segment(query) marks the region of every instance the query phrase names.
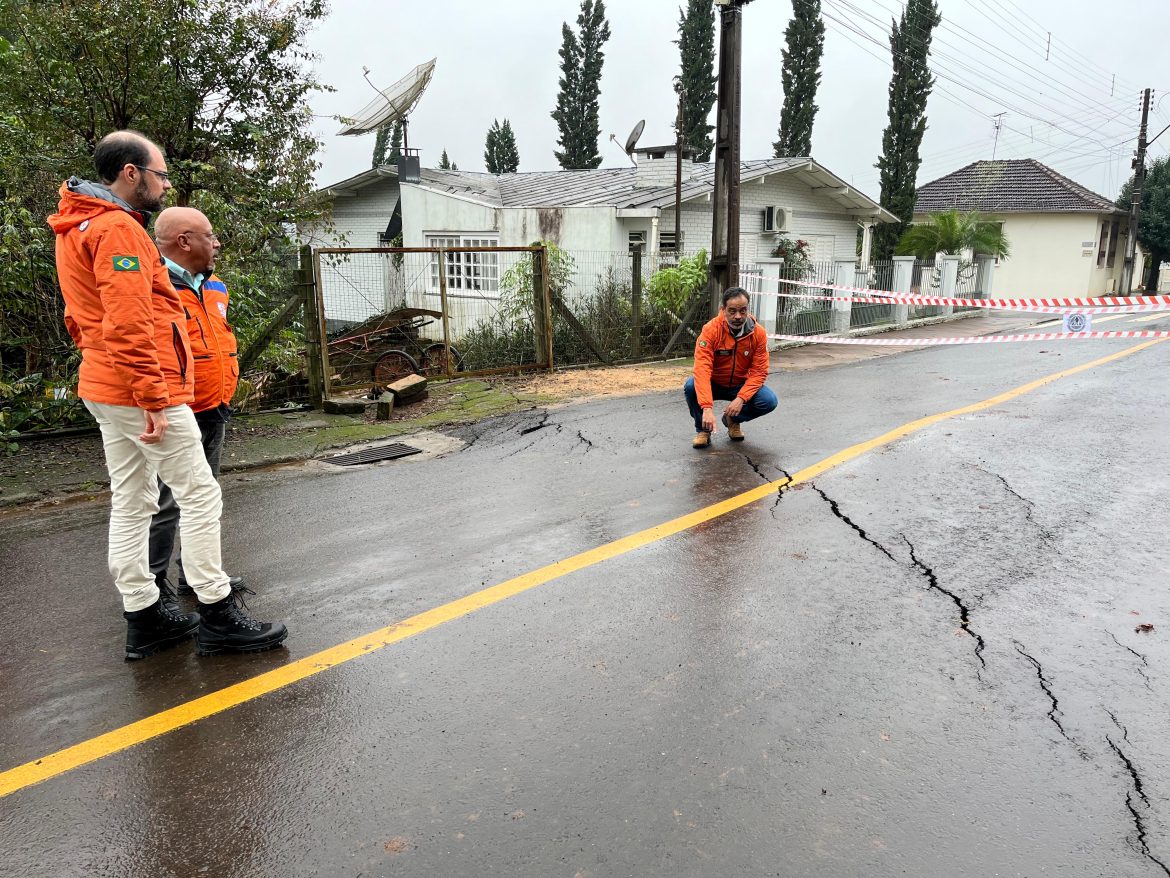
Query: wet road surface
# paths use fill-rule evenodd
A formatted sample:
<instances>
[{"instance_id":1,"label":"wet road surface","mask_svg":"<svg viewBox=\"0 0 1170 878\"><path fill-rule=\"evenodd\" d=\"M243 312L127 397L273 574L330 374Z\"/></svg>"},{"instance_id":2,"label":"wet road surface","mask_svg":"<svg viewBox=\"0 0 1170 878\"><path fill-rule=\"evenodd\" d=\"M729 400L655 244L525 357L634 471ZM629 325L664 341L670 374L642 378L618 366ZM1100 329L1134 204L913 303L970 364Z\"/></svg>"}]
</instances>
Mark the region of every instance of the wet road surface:
<instances>
[{"instance_id":1,"label":"wet road surface","mask_svg":"<svg viewBox=\"0 0 1170 878\"><path fill-rule=\"evenodd\" d=\"M788 490L552 579L471 613L453 610L448 621L307 678L0 797L0 875L313 876L446 875L1170 876L1169 601L1164 526L1170 507L1165 447L1170 431L1165 382L1170 345L1159 344L853 456ZM745 427L749 440L695 453L681 393L611 400L502 418L459 430L464 449L436 458L332 473L302 467L226 478L225 559L259 592L251 607L290 626L288 649L254 656L198 658L188 645L139 663L121 661L124 627L104 565L106 508L100 503L0 518L4 610L0 617L0 771L22 765L418 614L775 481L910 421L987 399L1038 378L1126 349L1122 342L929 349L825 370L771 376L782 404L775 414Z\"/></svg>"}]
</instances>

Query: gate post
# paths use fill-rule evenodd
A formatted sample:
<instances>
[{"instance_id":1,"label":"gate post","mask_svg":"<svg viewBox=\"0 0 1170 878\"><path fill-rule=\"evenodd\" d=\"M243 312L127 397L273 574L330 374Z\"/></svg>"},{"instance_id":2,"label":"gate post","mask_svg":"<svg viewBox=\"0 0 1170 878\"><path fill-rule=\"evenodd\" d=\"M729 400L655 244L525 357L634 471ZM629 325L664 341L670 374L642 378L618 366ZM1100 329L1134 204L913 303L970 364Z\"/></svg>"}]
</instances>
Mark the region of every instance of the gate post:
<instances>
[{"instance_id":1,"label":"gate post","mask_svg":"<svg viewBox=\"0 0 1170 878\"><path fill-rule=\"evenodd\" d=\"M911 294L913 273L916 257L912 256L893 256L892 260L894 265L892 283L891 287L893 291L904 294ZM894 305L894 325L903 326L907 324L909 319L909 304Z\"/></svg>"},{"instance_id":2,"label":"gate post","mask_svg":"<svg viewBox=\"0 0 1170 878\"><path fill-rule=\"evenodd\" d=\"M553 353L553 333L551 317L551 303L549 285L548 249L542 246L531 253L533 301L533 321L535 356L536 364L551 372L554 368Z\"/></svg>"},{"instance_id":3,"label":"gate post","mask_svg":"<svg viewBox=\"0 0 1170 878\"><path fill-rule=\"evenodd\" d=\"M953 298L957 296L958 280L958 273L960 257L955 255L944 255L941 260L941 283L939 295L945 298ZM954 305L948 305L941 308L941 314L948 316L954 313Z\"/></svg>"},{"instance_id":4,"label":"gate post","mask_svg":"<svg viewBox=\"0 0 1170 878\"><path fill-rule=\"evenodd\" d=\"M324 303L320 269L320 254L306 246L301 249L301 260L299 273L304 273L311 284L305 295L305 331L310 403L315 408L322 408L323 400L329 395L328 362L326 335L323 328Z\"/></svg>"},{"instance_id":5,"label":"gate post","mask_svg":"<svg viewBox=\"0 0 1170 878\"><path fill-rule=\"evenodd\" d=\"M437 250L436 257L438 261L438 279L442 317L444 356L445 361L444 368L445 377L449 379L453 376L451 370L452 364L450 338L450 327L448 303L446 260L446 251L441 248Z\"/></svg>"},{"instance_id":6,"label":"gate post","mask_svg":"<svg viewBox=\"0 0 1170 878\"><path fill-rule=\"evenodd\" d=\"M632 264L632 313L631 317L632 329L632 356L636 358L640 357L642 353L641 338L642 286L642 247L637 244L631 252Z\"/></svg>"},{"instance_id":7,"label":"gate post","mask_svg":"<svg viewBox=\"0 0 1170 878\"><path fill-rule=\"evenodd\" d=\"M851 302L833 301L830 316L830 332L843 334L848 332L851 324ZM834 284L841 286L853 286L856 278L856 261L852 258L834 260ZM847 297L851 295L846 291L834 290L833 294L837 297Z\"/></svg>"}]
</instances>

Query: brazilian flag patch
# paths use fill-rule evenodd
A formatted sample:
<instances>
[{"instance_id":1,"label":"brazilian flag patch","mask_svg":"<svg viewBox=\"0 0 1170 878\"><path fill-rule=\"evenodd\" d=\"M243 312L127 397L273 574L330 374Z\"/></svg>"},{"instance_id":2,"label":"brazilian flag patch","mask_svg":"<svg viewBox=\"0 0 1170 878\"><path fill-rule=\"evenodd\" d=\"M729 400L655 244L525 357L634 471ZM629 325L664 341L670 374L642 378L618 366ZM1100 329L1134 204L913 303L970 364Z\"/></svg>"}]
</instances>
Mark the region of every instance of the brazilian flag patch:
<instances>
[{"instance_id":1,"label":"brazilian flag patch","mask_svg":"<svg viewBox=\"0 0 1170 878\"><path fill-rule=\"evenodd\" d=\"M140 270L139 259L135 256L113 256L113 269L116 271L134 271L136 272Z\"/></svg>"}]
</instances>

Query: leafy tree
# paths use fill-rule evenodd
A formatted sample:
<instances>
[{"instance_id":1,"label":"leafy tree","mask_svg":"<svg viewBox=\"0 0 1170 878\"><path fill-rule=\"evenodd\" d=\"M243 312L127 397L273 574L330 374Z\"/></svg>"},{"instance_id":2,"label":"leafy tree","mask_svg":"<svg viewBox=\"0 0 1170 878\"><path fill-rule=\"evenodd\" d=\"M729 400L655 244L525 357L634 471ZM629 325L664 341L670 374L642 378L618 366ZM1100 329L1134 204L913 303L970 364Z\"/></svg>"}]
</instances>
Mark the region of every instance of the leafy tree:
<instances>
[{"instance_id":1,"label":"leafy tree","mask_svg":"<svg viewBox=\"0 0 1170 878\"><path fill-rule=\"evenodd\" d=\"M647 282L646 290L655 307L668 313L678 319L692 298L707 282L709 273L707 251L701 250L693 256L680 259L678 265L661 269L652 275Z\"/></svg>"},{"instance_id":2,"label":"leafy tree","mask_svg":"<svg viewBox=\"0 0 1170 878\"><path fill-rule=\"evenodd\" d=\"M603 160L597 150L600 134L599 109L600 81L604 57L602 46L611 37L603 0L582 0L581 11L577 19L579 35L564 22L562 26L561 68L560 87L556 107L551 115L557 123L559 131L558 143L562 149L554 153L562 169L596 169Z\"/></svg>"},{"instance_id":3,"label":"leafy tree","mask_svg":"<svg viewBox=\"0 0 1170 878\"><path fill-rule=\"evenodd\" d=\"M509 120L505 119L502 125L495 119L486 136L484 159L488 172L494 174L515 173L518 167L519 160L514 133Z\"/></svg>"},{"instance_id":4,"label":"leafy tree","mask_svg":"<svg viewBox=\"0 0 1170 878\"><path fill-rule=\"evenodd\" d=\"M44 325L59 318L44 291L55 289L50 236L43 219L55 209L59 182L72 174L93 177L91 151L101 137L114 129L135 128L158 143L166 154L174 188L172 203L189 204L206 211L225 246L218 269L232 287L235 325L243 345L292 289L289 230L301 223L319 223L325 210L312 182L319 143L312 134L308 95L322 88L308 71L312 57L303 46L308 30L327 13L325 0L156 0L147 4L136 0L55 0L8 0L0 6L0 69L0 210L15 232L0 236L0 261L10 267L20 259L20 280L7 270L0 284L0 311L6 315L5 338L21 338L23 347L52 352L55 368L67 368ZM14 241L38 251L23 258L12 249ZM23 313L17 327L7 318Z\"/></svg>"},{"instance_id":5,"label":"leafy tree","mask_svg":"<svg viewBox=\"0 0 1170 878\"><path fill-rule=\"evenodd\" d=\"M384 125L378 129L372 158L372 167L376 168L385 165L396 165L401 153L403 134L403 124L400 120L395 122Z\"/></svg>"},{"instance_id":6,"label":"leafy tree","mask_svg":"<svg viewBox=\"0 0 1170 878\"><path fill-rule=\"evenodd\" d=\"M879 224L874 234L874 257L888 260L911 219L916 197L916 178L920 163L920 145L926 129L926 105L934 83L929 67L929 53L933 30L942 20L934 0L907 0L899 22L892 22L890 41L893 71L888 91L888 123L883 135L883 152L876 165L880 172L881 184L880 204L899 218L900 222Z\"/></svg>"},{"instance_id":7,"label":"leafy tree","mask_svg":"<svg viewBox=\"0 0 1170 878\"><path fill-rule=\"evenodd\" d=\"M782 81L784 94L779 131L779 139L773 144L776 157L810 156L813 125L818 108L815 101L821 77L820 65L823 51L825 26L820 14L821 6L820 0L793 0L793 15L786 29L786 47L782 52Z\"/></svg>"},{"instance_id":8,"label":"leafy tree","mask_svg":"<svg viewBox=\"0 0 1170 878\"><path fill-rule=\"evenodd\" d=\"M714 8L710 0L689 0L686 11L680 10L679 30L680 72L678 83L684 91L683 112L683 145L695 149L697 161L708 162L715 143L710 136L715 127L707 122L716 100L715 45L715 19Z\"/></svg>"},{"instance_id":9,"label":"leafy tree","mask_svg":"<svg viewBox=\"0 0 1170 878\"><path fill-rule=\"evenodd\" d=\"M1142 190L1142 211L1138 227L1138 240L1148 252L1146 267L1148 273L1143 288L1156 291L1161 262L1170 259L1170 157L1164 156L1153 160L1147 171ZM1129 211L1132 201L1133 178L1124 184L1117 202L1118 207Z\"/></svg>"},{"instance_id":10,"label":"leafy tree","mask_svg":"<svg viewBox=\"0 0 1170 878\"><path fill-rule=\"evenodd\" d=\"M999 223L987 221L980 213L973 211L965 213L955 209L928 216L925 222L912 225L904 232L896 247L896 255L912 255L922 259L932 259L938 253L959 255L966 251L1003 258L1010 256L1010 247Z\"/></svg>"}]
</instances>

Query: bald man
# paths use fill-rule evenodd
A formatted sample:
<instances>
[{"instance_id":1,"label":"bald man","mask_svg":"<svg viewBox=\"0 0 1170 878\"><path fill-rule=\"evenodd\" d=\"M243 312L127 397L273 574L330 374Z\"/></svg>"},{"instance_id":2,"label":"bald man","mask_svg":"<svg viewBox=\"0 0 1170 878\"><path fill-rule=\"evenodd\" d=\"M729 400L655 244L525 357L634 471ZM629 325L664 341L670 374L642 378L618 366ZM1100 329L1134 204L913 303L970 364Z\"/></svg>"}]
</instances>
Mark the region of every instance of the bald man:
<instances>
[{"instance_id":1,"label":"bald man","mask_svg":"<svg viewBox=\"0 0 1170 878\"><path fill-rule=\"evenodd\" d=\"M196 635L199 653L244 652L273 648L287 637L285 625L252 619L221 566L220 527L221 491L200 447L200 430L190 405L195 399L192 376L194 360L184 307L155 244L145 230L153 213L161 208L171 187L166 161L158 146L134 130L111 132L96 145L93 159L98 182L72 177L61 186L58 212L47 218L56 238L56 263L66 325L82 356L77 393L100 426L111 487L108 565L121 596L127 628L125 658L142 659ZM187 613L162 597L149 565L149 524L155 511L159 476L169 485L182 511L181 523L187 574L198 600L199 613Z\"/></svg>"},{"instance_id":2,"label":"bald man","mask_svg":"<svg viewBox=\"0 0 1170 878\"><path fill-rule=\"evenodd\" d=\"M194 401L190 404L200 431L202 449L214 477L218 478L227 425L232 413L230 402L234 395L239 377L236 340L227 319L229 300L226 285L213 274L220 243L208 218L199 210L188 207L172 207L161 211L155 222L155 240L185 313L194 366ZM159 478L159 510L152 518L149 543L151 571L164 600L176 602L168 576L180 515L173 491ZM186 578L180 554L178 561L178 594L189 595L194 592ZM239 588L244 581L239 577L230 577L232 588Z\"/></svg>"}]
</instances>

